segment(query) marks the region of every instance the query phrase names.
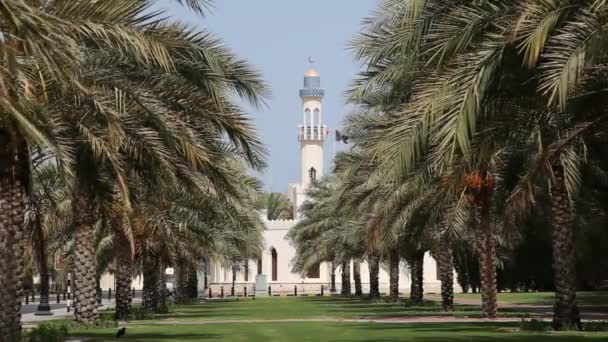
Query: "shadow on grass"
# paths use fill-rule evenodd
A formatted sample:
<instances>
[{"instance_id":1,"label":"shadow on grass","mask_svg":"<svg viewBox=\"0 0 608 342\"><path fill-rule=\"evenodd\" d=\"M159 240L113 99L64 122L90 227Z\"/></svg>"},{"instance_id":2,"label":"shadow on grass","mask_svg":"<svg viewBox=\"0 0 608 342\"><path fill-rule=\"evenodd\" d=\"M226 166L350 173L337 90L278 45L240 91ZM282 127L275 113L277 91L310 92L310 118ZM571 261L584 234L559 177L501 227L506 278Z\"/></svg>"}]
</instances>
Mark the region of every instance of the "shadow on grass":
<instances>
[{"instance_id":1,"label":"shadow on grass","mask_svg":"<svg viewBox=\"0 0 608 342\"><path fill-rule=\"evenodd\" d=\"M157 342L164 342L168 340L183 341L192 340L192 341L215 340L223 338L225 336L221 334L195 333L177 333L173 334L169 333L163 334L137 333L133 333L125 335L118 339L115 338L115 332L104 333L88 334L84 333L71 336L71 338L83 338L90 342L113 341L134 341Z\"/></svg>"}]
</instances>

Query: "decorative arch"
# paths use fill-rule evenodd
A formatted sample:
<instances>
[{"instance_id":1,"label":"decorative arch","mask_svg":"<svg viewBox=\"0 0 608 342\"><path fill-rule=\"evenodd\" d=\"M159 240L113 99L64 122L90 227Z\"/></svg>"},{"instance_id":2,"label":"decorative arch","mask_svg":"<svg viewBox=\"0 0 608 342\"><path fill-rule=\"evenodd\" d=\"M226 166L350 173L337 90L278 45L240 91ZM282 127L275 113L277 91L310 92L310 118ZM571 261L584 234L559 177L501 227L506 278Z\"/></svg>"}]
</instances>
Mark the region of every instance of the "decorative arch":
<instances>
[{"instance_id":1,"label":"decorative arch","mask_svg":"<svg viewBox=\"0 0 608 342\"><path fill-rule=\"evenodd\" d=\"M271 262L272 267L271 272L271 280L273 281L277 281L278 279L278 254L275 248L273 247L270 252L271 253L271 257L272 263Z\"/></svg>"}]
</instances>

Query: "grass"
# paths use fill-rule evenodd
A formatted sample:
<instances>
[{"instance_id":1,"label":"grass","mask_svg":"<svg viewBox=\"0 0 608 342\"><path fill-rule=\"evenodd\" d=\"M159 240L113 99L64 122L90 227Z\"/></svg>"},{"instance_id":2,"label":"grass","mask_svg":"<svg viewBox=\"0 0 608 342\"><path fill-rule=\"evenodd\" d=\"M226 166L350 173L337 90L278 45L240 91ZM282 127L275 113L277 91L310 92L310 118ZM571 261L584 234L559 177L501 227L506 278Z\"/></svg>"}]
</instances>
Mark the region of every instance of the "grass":
<instances>
[{"instance_id":1,"label":"grass","mask_svg":"<svg viewBox=\"0 0 608 342\"><path fill-rule=\"evenodd\" d=\"M419 324L341 323L240 323L234 324L187 325L129 327L126 335L118 340L114 339L115 329L86 330L74 332L77 336L85 338L90 342L107 341L131 341L162 342L185 341L250 341L254 342L283 341L388 341L463 342L520 342L524 341L545 342L607 341L608 333L577 333L573 332L553 333L535 333L515 331L515 324L427 323Z\"/></svg>"},{"instance_id":2,"label":"grass","mask_svg":"<svg viewBox=\"0 0 608 342\"><path fill-rule=\"evenodd\" d=\"M436 303L428 302L421 306L408 306L406 301L395 303L386 299L373 300L327 297L303 297L299 298L274 298L250 300L211 302L182 306L174 306L169 314L156 316L153 320L132 321L128 326L126 336L115 339L117 328L71 328L70 335L90 342L111 341L171 342L176 341L339 341L367 341L486 342L494 341L503 342L532 341L538 342L551 341L563 342L572 341L608 341L608 333L574 332L520 332L518 322L508 323L387 323L345 322L335 321L341 319L403 317L440 314L440 309ZM248 322L244 320L268 320L309 319L326 319L326 322ZM460 306L453 316L478 316L478 308ZM228 320L238 322L224 322Z\"/></svg>"},{"instance_id":3,"label":"grass","mask_svg":"<svg viewBox=\"0 0 608 342\"><path fill-rule=\"evenodd\" d=\"M505 292L498 294L498 301L503 303L516 304L545 305L553 305L555 300L554 293L552 292L529 292L515 293ZM581 292L577 293L577 300L580 305L608 305L608 291L603 292ZM480 293L474 294L470 293L468 294L456 294L456 298L467 299L480 299Z\"/></svg>"},{"instance_id":4,"label":"grass","mask_svg":"<svg viewBox=\"0 0 608 342\"><path fill-rule=\"evenodd\" d=\"M370 300L353 298L329 297L276 297L274 298L203 302L202 304L176 306L169 314L156 315L151 319L169 319L177 321L194 321L246 320L251 319L262 320L324 318L342 318L349 319L428 316L481 317L479 307L467 306L457 306L454 312L447 313L442 311L439 303L428 301L419 306L410 306L406 300L402 300L396 303L387 299ZM518 317L528 317L526 313L510 312L503 312L501 316Z\"/></svg>"}]
</instances>

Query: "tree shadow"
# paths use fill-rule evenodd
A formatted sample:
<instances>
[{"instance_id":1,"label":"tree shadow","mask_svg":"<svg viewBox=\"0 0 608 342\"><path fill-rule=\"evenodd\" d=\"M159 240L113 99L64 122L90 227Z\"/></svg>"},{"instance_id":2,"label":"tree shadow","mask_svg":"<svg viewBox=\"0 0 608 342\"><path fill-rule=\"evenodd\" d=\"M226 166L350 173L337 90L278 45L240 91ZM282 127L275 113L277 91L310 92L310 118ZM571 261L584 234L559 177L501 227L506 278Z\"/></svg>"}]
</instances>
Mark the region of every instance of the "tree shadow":
<instances>
[{"instance_id":1,"label":"tree shadow","mask_svg":"<svg viewBox=\"0 0 608 342\"><path fill-rule=\"evenodd\" d=\"M76 335L72 335L71 338L80 338L85 339L90 342L113 341L119 342L122 341L134 341L157 342L164 342L168 340L182 341L191 340L195 341L210 340L217 340L226 337L222 334L202 333L174 333L176 334L168 333L159 334L147 333L129 333L117 339L114 332L109 332L107 333L80 333Z\"/></svg>"}]
</instances>

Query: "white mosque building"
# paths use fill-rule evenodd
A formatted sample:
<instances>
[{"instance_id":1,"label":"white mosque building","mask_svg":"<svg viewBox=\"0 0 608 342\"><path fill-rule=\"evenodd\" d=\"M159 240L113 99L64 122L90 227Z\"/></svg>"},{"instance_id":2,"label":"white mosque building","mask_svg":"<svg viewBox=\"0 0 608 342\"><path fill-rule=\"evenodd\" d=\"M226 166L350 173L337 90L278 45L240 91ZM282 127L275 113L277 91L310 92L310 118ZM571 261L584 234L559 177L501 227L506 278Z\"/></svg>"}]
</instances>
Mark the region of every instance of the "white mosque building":
<instances>
[{"instance_id":1,"label":"white mosque building","mask_svg":"<svg viewBox=\"0 0 608 342\"><path fill-rule=\"evenodd\" d=\"M322 285L329 292L331 279L331 264L322 262L318 272L310 272L306 275L291 272L290 264L295 255L295 249L286 238L288 231L297 224L299 217L298 209L306 199L306 191L310 184L324 175L324 147L328 134L328 129L323 123L323 106L324 91L321 87L321 77L315 70L311 69L304 76L304 84L299 94L302 102L302 122L297 128L297 138L300 144L300 158L301 162L300 183L288 185L288 196L294 204L294 220L285 220L269 221L262 215L265 226L263 254L259 260L251 260L233 275L233 271L216 263L209 265L206 275L202 274L198 279L202 289L206 284L211 290L213 295L218 295L223 287L228 295L234 281L236 294L241 295L247 286L250 295L257 283L257 293L267 292L267 286L271 287L273 294L285 294L294 292L294 287L298 289L298 294L311 293L319 293ZM440 293L440 283L435 260L427 253L424 260L424 291ZM400 292L409 292L410 286L409 272L402 266L399 282ZM381 267L379 277L381 293L388 293L389 279L386 267ZM365 292L369 286L369 273L367 263L361 263L362 286ZM340 267L335 274L337 292L341 287ZM351 263L351 286L354 290L353 272Z\"/></svg>"}]
</instances>

